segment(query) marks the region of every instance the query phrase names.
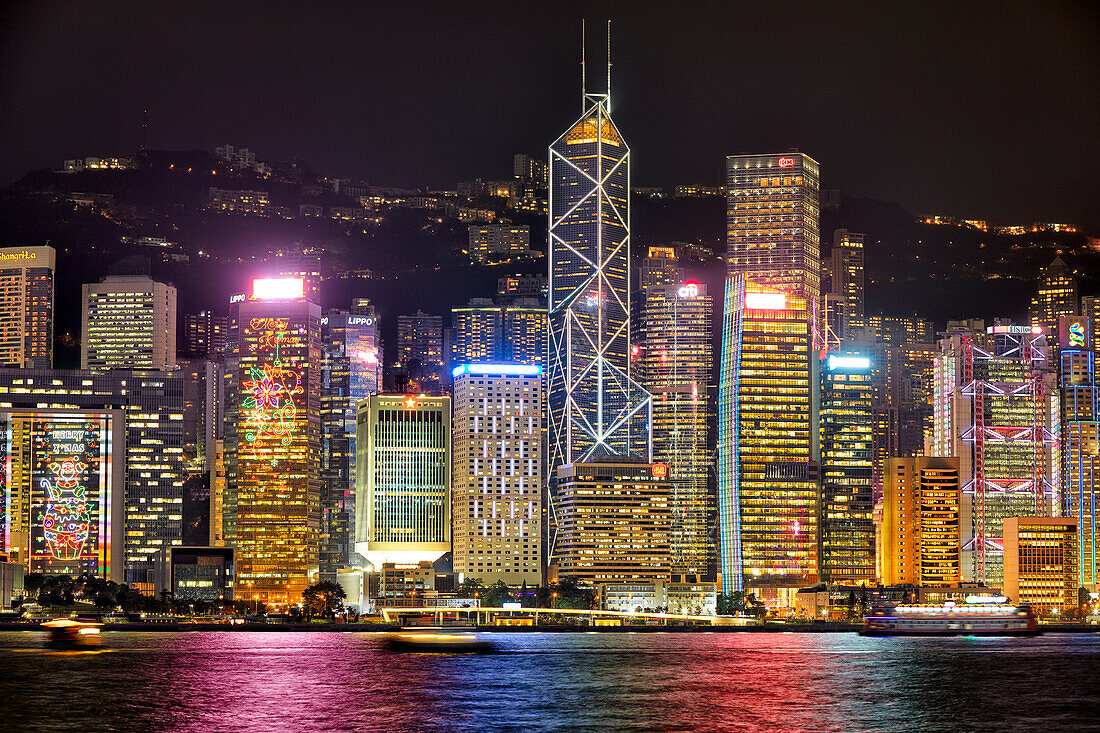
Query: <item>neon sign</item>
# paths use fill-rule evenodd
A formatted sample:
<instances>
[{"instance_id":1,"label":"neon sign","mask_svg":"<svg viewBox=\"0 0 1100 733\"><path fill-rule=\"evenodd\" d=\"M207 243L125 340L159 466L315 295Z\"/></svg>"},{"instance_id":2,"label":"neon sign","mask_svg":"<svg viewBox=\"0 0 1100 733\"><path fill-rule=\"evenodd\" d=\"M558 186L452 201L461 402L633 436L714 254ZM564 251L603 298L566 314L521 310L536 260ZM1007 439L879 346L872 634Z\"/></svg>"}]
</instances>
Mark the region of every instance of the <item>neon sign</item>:
<instances>
[{"instance_id":1,"label":"neon sign","mask_svg":"<svg viewBox=\"0 0 1100 733\"><path fill-rule=\"evenodd\" d=\"M1042 326L1034 326L999 325L987 327L987 333L996 334L1028 334L1039 335L1044 333Z\"/></svg>"},{"instance_id":2,"label":"neon sign","mask_svg":"<svg viewBox=\"0 0 1100 733\"><path fill-rule=\"evenodd\" d=\"M870 359L866 357L850 356L840 356L832 354L827 357L827 370L832 371L838 369L869 369L870 365Z\"/></svg>"},{"instance_id":3,"label":"neon sign","mask_svg":"<svg viewBox=\"0 0 1100 733\"><path fill-rule=\"evenodd\" d=\"M699 287L698 283L692 282L687 282L678 289L678 296L681 298L686 298L697 297L699 294Z\"/></svg>"},{"instance_id":4,"label":"neon sign","mask_svg":"<svg viewBox=\"0 0 1100 733\"><path fill-rule=\"evenodd\" d=\"M257 333L256 339L258 347L270 351L271 360L249 368L249 379L242 380L242 391L245 396L241 403L246 425L244 437L247 442L258 446L263 444L265 439L276 439L284 446L290 445L296 427L297 408L293 397L304 393L301 374L285 366L280 352L283 345L290 341L288 332L289 324L287 319L263 318L252 318L249 324L250 329Z\"/></svg>"},{"instance_id":5,"label":"neon sign","mask_svg":"<svg viewBox=\"0 0 1100 733\"><path fill-rule=\"evenodd\" d=\"M463 374L480 375L523 376L534 376L541 373L541 367L537 365L532 365L505 363L497 363L495 364L465 364L455 368L452 372L453 376L457 377Z\"/></svg>"},{"instance_id":6,"label":"neon sign","mask_svg":"<svg viewBox=\"0 0 1100 733\"><path fill-rule=\"evenodd\" d=\"M253 280L253 299L264 300L295 299L304 298L304 278L258 278Z\"/></svg>"},{"instance_id":7,"label":"neon sign","mask_svg":"<svg viewBox=\"0 0 1100 733\"><path fill-rule=\"evenodd\" d=\"M101 448L101 420L57 416L49 419L34 419L33 424L33 473L31 572L102 573L107 567L106 547L109 522L103 511L107 486Z\"/></svg>"},{"instance_id":8,"label":"neon sign","mask_svg":"<svg viewBox=\"0 0 1100 733\"><path fill-rule=\"evenodd\" d=\"M360 316L350 316L347 320L347 326L360 325L364 325L368 326L373 325L374 319L370 317Z\"/></svg>"},{"instance_id":9,"label":"neon sign","mask_svg":"<svg viewBox=\"0 0 1100 733\"><path fill-rule=\"evenodd\" d=\"M654 463L651 467L651 477L660 479L667 478L668 474L668 465L664 463Z\"/></svg>"},{"instance_id":10,"label":"neon sign","mask_svg":"<svg viewBox=\"0 0 1100 733\"><path fill-rule=\"evenodd\" d=\"M1080 322L1074 322L1069 327L1069 342L1071 346L1083 347L1085 344L1085 335L1083 327Z\"/></svg>"},{"instance_id":11,"label":"neon sign","mask_svg":"<svg viewBox=\"0 0 1100 733\"><path fill-rule=\"evenodd\" d=\"M745 298L745 307L749 309L772 310L786 310L786 295L783 293L746 293Z\"/></svg>"},{"instance_id":12,"label":"neon sign","mask_svg":"<svg viewBox=\"0 0 1100 733\"><path fill-rule=\"evenodd\" d=\"M778 159L778 166L782 168L786 168L794 166L795 161L793 157L782 157Z\"/></svg>"}]
</instances>

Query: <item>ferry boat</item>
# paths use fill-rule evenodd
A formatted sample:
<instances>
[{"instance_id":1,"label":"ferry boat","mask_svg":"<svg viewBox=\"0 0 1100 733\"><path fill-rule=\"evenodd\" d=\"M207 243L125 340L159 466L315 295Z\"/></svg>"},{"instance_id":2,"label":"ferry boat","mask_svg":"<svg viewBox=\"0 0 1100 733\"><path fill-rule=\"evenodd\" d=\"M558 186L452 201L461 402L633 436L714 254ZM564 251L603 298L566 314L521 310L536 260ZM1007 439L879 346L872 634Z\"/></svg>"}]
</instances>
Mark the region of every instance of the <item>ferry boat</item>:
<instances>
[{"instance_id":1,"label":"ferry boat","mask_svg":"<svg viewBox=\"0 0 1100 733\"><path fill-rule=\"evenodd\" d=\"M865 619L865 626L859 633L864 636L1034 636L1040 634L1035 614L1028 605L1015 606L1004 597L972 597L965 603L946 602L941 605L907 604L892 606L877 606Z\"/></svg>"},{"instance_id":2,"label":"ferry boat","mask_svg":"<svg viewBox=\"0 0 1100 733\"><path fill-rule=\"evenodd\" d=\"M72 650L95 649L101 646L102 640L99 624L64 618L58 618L43 624L42 627L48 630L49 634L46 644L48 649Z\"/></svg>"},{"instance_id":3,"label":"ferry boat","mask_svg":"<svg viewBox=\"0 0 1100 733\"><path fill-rule=\"evenodd\" d=\"M469 653L478 654L489 653L494 650L492 643L478 638L473 634L451 633L427 633L423 631L414 631L410 633L398 633L388 634L386 638L386 645L391 651L400 652L427 653Z\"/></svg>"}]
</instances>

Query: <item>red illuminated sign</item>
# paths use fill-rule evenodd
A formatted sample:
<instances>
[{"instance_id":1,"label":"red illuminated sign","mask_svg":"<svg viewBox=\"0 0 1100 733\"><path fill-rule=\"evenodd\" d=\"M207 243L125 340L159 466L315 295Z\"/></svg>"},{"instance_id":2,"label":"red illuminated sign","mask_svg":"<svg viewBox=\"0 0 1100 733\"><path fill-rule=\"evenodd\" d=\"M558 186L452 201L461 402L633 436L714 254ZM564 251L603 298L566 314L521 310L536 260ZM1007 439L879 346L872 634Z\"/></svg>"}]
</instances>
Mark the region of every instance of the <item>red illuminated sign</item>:
<instances>
[{"instance_id":1,"label":"red illuminated sign","mask_svg":"<svg viewBox=\"0 0 1100 733\"><path fill-rule=\"evenodd\" d=\"M778 159L778 166L782 168L786 168L794 166L795 161L793 157L783 157Z\"/></svg>"},{"instance_id":2,"label":"red illuminated sign","mask_svg":"<svg viewBox=\"0 0 1100 733\"><path fill-rule=\"evenodd\" d=\"M651 475L655 478L667 478L668 474L668 465L663 463L654 463L651 467Z\"/></svg>"}]
</instances>

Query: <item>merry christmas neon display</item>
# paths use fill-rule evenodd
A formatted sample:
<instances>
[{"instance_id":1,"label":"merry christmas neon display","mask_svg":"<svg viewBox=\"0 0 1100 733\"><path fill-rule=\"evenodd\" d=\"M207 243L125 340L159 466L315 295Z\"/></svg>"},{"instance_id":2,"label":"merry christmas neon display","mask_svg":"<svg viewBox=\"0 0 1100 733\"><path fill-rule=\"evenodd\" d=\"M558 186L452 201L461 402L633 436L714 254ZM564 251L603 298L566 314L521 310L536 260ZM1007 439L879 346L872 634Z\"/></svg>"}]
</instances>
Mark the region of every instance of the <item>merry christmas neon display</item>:
<instances>
[{"instance_id":1,"label":"merry christmas neon display","mask_svg":"<svg viewBox=\"0 0 1100 733\"><path fill-rule=\"evenodd\" d=\"M88 464L80 460L80 456L70 456L50 462L48 466L51 476L40 481L46 500L42 523L45 540L52 556L60 560L75 560L80 558L85 544L88 539L91 525L90 508L84 485Z\"/></svg>"},{"instance_id":2,"label":"merry christmas neon display","mask_svg":"<svg viewBox=\"0 0 1100 733\"><path fill-rule=\"evenodd\" d=\"M254 332L258 332L257 345L261 351L270 352L270 362L261 357L262 366L249 366L250 379L242 380L243 398L241 404L246 414L244 437L248 443L258 447L267 439L277 440L284 446L290 446L296 427L297 410L293 396L305 393L300 374L284 365L280 352L282 346L290 340L287 332L289 325L288 319L256 318L251 320L249 326Z\"/></svg>"}]
</instances>

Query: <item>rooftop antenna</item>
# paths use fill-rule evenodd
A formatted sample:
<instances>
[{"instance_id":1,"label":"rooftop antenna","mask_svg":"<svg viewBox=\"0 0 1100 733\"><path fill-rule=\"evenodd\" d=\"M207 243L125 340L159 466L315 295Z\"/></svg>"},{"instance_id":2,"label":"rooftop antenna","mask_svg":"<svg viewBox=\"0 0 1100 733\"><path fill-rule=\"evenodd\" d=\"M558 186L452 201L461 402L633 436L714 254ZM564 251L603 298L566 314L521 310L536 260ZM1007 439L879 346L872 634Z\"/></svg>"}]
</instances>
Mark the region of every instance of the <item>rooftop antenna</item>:
<instances>
[{"instance_id":1,"label":"rooftop antenna","mask_svg":"<svg viewBox=\"0 0 1100 733\"><path fill-rule=\"evenodd\" d=\"M611 42L611 22L608 18L607 25L607 75L606 98L606 102L607 112L610 113L611 95L611 56L610 52Z\"/></svg>"},{"instance_id":2,"label":"rooftop antenna","mask_svg":"<svg viewBox=\"0 0 1100 733\"><path fill-rule=\"evenodd\" d=\"M585 21L582 17L582 48L581 61L582 83L582 115L585 111L587 102L586 85L585 56Z\"/></svg>"},{"instance_id":3,"label":"rooftop antenna","mask_svg":"<svg viewBox=\"0 0 1100 733\"><path fill-rule=\"evenodd\" d=\"M144 108L143 112L141 146L141 151L145 151L147 148L147 120L148 110Z\"/></svg>"}]
</instances>

